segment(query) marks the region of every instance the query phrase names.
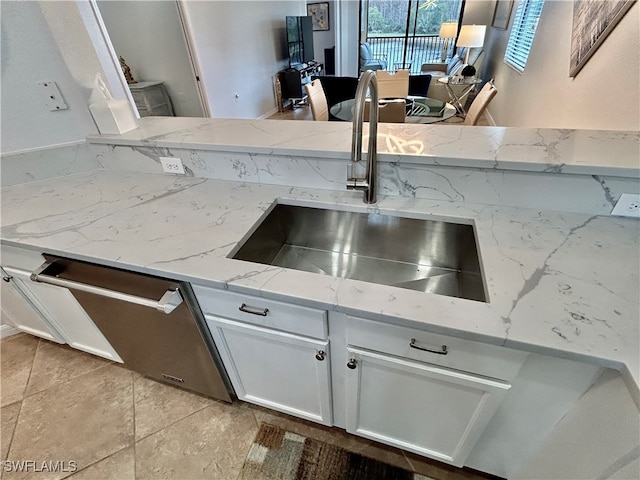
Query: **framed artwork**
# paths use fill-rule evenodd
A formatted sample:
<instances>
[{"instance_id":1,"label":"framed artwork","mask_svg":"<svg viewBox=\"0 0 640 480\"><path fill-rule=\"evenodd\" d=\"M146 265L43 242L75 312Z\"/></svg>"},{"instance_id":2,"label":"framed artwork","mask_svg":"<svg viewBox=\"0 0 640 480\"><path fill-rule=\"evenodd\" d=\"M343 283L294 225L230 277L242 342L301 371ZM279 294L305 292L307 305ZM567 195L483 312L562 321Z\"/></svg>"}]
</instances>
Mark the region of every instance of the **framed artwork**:
<instances>
[{"instance_id":1,"label":"framed artwork","mask_svg":"<svg viewBox=\"0 0 640 480\"><path fill-rule=\"evenodd\" d=\"M509 21L513 5L513 0L497 0L493 18L492 22L492 26L496 28L506 30L509 24Z\"/></svg>"},{"instance_id":2,"label":"framed artwork","mask_svg":"<svg viewBox=\"0 0 640 480\"><path fill-rule=\"evenodd\" d=\"M575 77L593 55L636 0L611 0L607 1L595 0L574 0L570 60L570 77Z\"/></svg>"},{"instance_id":3,"label":"framed artwork","mask_svg":"<svg viewBox=\"0 0 640 480\"><path fill-rule=\"evenodd\" d=\"M329 9L329 2L323 2L321 3L317 3L307 4L307 14L312 17L313 31L326 31L330 30Z\"/></svg>"}]
</instances>

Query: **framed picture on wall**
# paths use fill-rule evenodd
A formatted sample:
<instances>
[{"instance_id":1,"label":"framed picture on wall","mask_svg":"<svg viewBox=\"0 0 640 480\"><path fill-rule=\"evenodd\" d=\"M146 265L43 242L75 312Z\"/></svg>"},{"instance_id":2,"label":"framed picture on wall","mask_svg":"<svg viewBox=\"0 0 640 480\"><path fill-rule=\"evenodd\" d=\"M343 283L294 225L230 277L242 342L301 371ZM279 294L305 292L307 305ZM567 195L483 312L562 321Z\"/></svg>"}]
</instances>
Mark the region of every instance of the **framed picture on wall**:
<instances>
[{"instance_id":1,"label":"framed picture on wall","mask_svg":"<svg viewBox=\"0 0 640 480\"><path fill-rule=\"evenodd\" d=\"M570 64L570 77L575 77L600 46L633 4L636 0L615 0L605 1L583 0L575 0L573 10L573 21L571 41Z\"/></svg>"},{"instance_id":2,"label":"framed picture on wall","mask_svg":"<svg viewBox=\"0 0 640 480\"><path fill-rule=\"evenodd\" d=\"M496 28L506 30L508 26L512 8L513 6L513 0L497 0L493 18L492 22L492 26Z\"/></svg>"},{"instance_id":3,"label":"framed picture on wall","mask_svg":"<svg viewBox=\"0 0 640 480\"><path fill-rule=\"evenodd\" d=\"M313 31L326 31L330 30L329 9L329 2L323 2L321 3L317 3L307 4L307 14L312 17Z\"/></svg>"}]
</instances>

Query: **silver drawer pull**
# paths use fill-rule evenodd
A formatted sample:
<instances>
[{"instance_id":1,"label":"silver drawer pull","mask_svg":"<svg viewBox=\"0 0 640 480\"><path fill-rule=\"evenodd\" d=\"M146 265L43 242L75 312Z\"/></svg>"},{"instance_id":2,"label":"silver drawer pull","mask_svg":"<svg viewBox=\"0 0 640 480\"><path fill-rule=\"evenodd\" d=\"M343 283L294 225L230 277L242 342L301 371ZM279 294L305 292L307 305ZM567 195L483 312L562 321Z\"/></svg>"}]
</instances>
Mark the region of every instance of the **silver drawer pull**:
<instances>
[{"instance_id":1,"label":"silver drawer pull","mask_svg":"<svg viewBox=\"0 0 640 480\"><path fill-rule=\"evenodd\" d=\"M242 304L239 308L240 311L251 314L262 316L267 316L268 312L269 312L268 308L264 308L262 309L250 306L243 303Z\"/></svg>"},{"instance_id":2,"label":"silver drawer pull","mask_svg":"<svg viewBox=\"0 0 640 480\"><path fill-rule=\"evenodd\" d=\"M178 289L168 289L159 300L150 299L108 289L70 280L59 278L41 273L49 267L52 263L46 262L29 276L32 281L81 291L100 296L123 301L156 309L166 314L171 313L184 301Z\"/></svg>"},{"instance_id":3,"label":"silver drawer pull","mask_svg":"<svg viewBox=\"0 0 640 480\"><path fill-rule=\"evenodd\" d=\"M412 348L418 349L419 350L428 352L441 355L447 355L448 353L447 347L446 345L442 345L441 350L434 350L418 345L415 338L411 338L411 340L409 346Z\"/></svg>"}]
</instances>

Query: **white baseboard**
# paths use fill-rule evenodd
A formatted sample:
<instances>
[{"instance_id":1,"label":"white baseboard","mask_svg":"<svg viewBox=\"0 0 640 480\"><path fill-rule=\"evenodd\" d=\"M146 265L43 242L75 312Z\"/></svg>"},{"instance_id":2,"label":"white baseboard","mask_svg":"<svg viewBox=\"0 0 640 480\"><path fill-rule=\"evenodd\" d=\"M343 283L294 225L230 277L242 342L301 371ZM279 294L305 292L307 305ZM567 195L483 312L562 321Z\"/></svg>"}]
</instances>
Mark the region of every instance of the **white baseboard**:
<instances>
[{"instance_id":1,"label":"white baseboard","mask_svg":"<svg viewBox=\"0 0 640 480\"><path fill-rule=\"evenodd\" d=\"M16 334L20 331L9 325L2 324L1 326L0 324L0 339L2 339Z\"/></svg>"},{"instance_id":2,"label":"white baseboard","mask_svg":"<svg viewBox=\"0 0 640 480\"><path fill-rule=\"evenodd\" d=\"M257 118L260 120L262 120L266 119L279 112L277 106L268 111L264 114Z\"/></svg>"}]
</instances>

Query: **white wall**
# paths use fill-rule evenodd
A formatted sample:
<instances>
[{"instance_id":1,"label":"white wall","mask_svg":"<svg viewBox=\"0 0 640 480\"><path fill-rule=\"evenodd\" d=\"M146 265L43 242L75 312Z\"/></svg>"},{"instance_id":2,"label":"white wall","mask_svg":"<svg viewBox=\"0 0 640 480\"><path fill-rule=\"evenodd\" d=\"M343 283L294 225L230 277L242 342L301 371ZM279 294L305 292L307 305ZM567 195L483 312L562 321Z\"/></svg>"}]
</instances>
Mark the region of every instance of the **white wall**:
<instances>
[{"instance_id":1,"label":"white wall","mask_svg":"<svg viewBox=\"0 0 640 480\"><path fill-rule=\"evenodd\" d=\"M178 13L177 4L173 1L99 1L98 5L117 55L123 56L136 81L162 81L171 99L175 114L181 116L202 117L203 113Z\"/></svg>"},{"instance_id":2,"label":"white wall","mask_svg":"<svg viewBox=\"0 0 640 480\"><path fill-rule=\"evenodd\" d=\"M325 59L324 54L325 49L335 46L336 20L336 10L337 6L335 0L327 0L329 4L329 15L330 23L328 31L316 31L313 33L314 43L314 58L317 62L324 63ZM307 0L307 4L317 3L321 0Z\"/></svg>"},{"instance_id":3,"label":"white wall","mask_svg":"<svg viewBox=\"0 0 640 480\"><path fill-rule=\"evenodd\" d=\"M206 90L212 117L237 118L257 118L274 111L276 106L274 88L275 74L289 64L286 49L285 16L290 15L306 15L306 0L266 1L196 1L186 0L184 4L185 15L194 43L195 54L200 65L201 79Z\"/></svg>"},{"instance_id":4,"label":"white wall","mask_svg":"<svg viewBox=\"0 0 640 480\"><path fill-rule=\"evenodd\" d=\"M488 109L498 125L525 127L567 128L636 131L640 130L640 72L639 43L640 6L635 3L597 51L575 78L569 77L569 64L573 2L558 0L546 0L533 46L523 75L507 66L503 61L509 31L489 28L485 45L488 55L485 60L482 74L484 78L494 77L499 92ZM492 4L494 0L472 0L480 3ZM511 24L515 13L516 2L511 17Z\"/></svg>"},{"instance_id":5,"label":"white wall","mask_svg":"<svg viewBox=\"0 0 640 480\"><path fill-rule=\"evenodd\" d=\"M1 1L0 5L1 21L1 78L2 82L1 97L1 152L5 153L81 141L89 134L98 133L85 101L88 96L72 77L59 50L38 2L11 2ZM45 106L45 98L38 84L43 81L55 81L69 109L51 112Z\"/></svg>"},{"instance_id":6,"label":"white wall","mask_svg":"<svg viewBox=\"0 0 640 480\"><path fill-rule=\"evenodd\" d=\"M338 0L336 42L336 75L349 76L355 77L359 76L359 0Z\"/></svg>"}]
</instances>

